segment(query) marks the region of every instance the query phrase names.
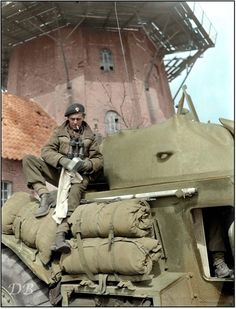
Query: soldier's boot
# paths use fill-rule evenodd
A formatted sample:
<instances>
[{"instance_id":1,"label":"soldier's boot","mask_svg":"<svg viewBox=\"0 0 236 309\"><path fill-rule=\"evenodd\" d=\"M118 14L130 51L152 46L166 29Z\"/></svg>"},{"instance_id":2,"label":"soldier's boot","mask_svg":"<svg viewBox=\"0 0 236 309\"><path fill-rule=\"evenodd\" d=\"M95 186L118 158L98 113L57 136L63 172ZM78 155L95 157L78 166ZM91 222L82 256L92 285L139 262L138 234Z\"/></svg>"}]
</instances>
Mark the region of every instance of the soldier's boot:
<instances>
[{"instance_id":1,"label":"soldier's boot","mask_svg":"<svg viewBox=\"0 0 236 309\"><path fill-rule=\"evenodd\" d=\"M50 210L50 208L53 204L51 197L50 199L50 195L49 193L45 193L41 195L40 204L38 209L35 213L35 216L36 218L44 216L48 214Z\"/></svg>"},{"instance_id":2,"label":"soldier's boot","mask_svg":"<svg viewBox=\"0 0 236 309\"><path fill-rule=\"evenodd\" d=\"M56 235L55 242L53 246L51 248L52 251L63 253L69 253L71 249L69 244L66 242L65 237L66 233L64 232L57 232Z\"/></svg>"},{"instance_id":3,"label":"soldier's boot","mask_svg":"<svg viewBox=\"0 0 236 309\"><path fill-rule=\"evenodd\" d=\"M233 270L228 267L224 260L224 258L220 257L222 258L215 259L213 265L215 268L215 276L219 278L233 277Z\"/></svg>"}]
</instances>

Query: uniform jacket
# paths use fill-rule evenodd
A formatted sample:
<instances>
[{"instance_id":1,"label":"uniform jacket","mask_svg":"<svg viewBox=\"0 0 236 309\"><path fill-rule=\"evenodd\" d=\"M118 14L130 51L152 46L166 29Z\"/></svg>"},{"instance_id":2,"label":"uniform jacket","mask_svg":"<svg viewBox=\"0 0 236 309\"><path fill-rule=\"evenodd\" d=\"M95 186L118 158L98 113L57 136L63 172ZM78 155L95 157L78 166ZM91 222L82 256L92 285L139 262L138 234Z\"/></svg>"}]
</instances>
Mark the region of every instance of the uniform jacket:
<instances>
[{"instance_id":1,"label":"uniform jacket","mask_svg":"<svg viewBox=\"0 0 236 309\"><path fill-rule=\"evenodd\" d=\"M60 167L59 161L63 156L67 156L69 151L70 136L67 130L68 121L65 121L62 125L55 128L53 133L48 142L44 147L43 145L41 152L41 156L46 163L54 167ZM92 163L93 167L92 172L98 172L103 166L103 156L99 150L99 146L96 141L93 133L91 129L87 123L83 120L84 129L83 134L80 136L84 144L84 156L90 159Z\"/></svg>"}]
</instances>

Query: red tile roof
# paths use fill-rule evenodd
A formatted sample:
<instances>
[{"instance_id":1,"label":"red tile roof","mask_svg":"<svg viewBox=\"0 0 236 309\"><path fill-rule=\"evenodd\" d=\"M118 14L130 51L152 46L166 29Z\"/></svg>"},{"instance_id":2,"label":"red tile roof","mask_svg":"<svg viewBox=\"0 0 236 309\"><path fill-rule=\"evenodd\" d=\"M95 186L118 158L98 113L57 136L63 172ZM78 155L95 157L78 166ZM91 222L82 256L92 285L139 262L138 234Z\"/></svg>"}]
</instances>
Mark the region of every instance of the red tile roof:
<instances>
[{"instance_id":1,"label":"red tile roof","mask_svg":"<svg viewBox=\"0 0 236 309\"><path fill-rule=\"evenodd\" d=\"M2 157L6 159L21 160L27 154L32 154L38 156L40 155L41 147L48 141L53 129L57 124L55 120L48 114L34 101L13 95L9 94L3 93L2 102L3 102L2 121Z\"/></svg>"}]
</instances>

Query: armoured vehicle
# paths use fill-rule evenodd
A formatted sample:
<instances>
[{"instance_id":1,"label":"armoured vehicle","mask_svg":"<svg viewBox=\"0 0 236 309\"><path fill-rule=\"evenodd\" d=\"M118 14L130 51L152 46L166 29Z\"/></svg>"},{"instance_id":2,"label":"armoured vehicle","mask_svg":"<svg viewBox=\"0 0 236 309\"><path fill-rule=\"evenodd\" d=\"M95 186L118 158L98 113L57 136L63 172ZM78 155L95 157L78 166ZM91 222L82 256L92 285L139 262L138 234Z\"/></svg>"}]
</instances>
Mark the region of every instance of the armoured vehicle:
<instances>
[{"instance_id":1,"label":"armoured vehicle","mask_svg":"<svg viewBox=\"0 0 236 309\"><path fill-rule=\"evenodd\" d=\"M61 259L52 255L49 262L41 261L39 249L30 247L27 241L22 241L20 235L26 221L17 221L17 214L13 223L13 233L4 231L4 222L7 210L3 211L2 260L2 306L17 306L141 306L234 306L234 278L219 278L215 276L209 247L210 237L223 237L227 251L226 258L228 265L233 269L234 253L234 229L232 213L234 203L233 166L234 150L234 128L233 121L220 118L221 124L200 123L190 97L184 90L175 115L166 121L147 128L126 130L107 137L103 142L104 172L108 184L98 183L87 192L84 198L84 208L90 205L111 208L116 202L122 207L126 217L118 220L120 224L127 223L129 219L127 214L129 203L137 201L149 209L149 214L138 217L141 225L150 217L149 236L118 238L111 224L112 234L95 237L103 242L95 251L92 263L86 257L86 245L91 239L78 237L78 246L72 246L77 255L70 259L70 254ZM140 255L134 250L129 259L129 253L117 242L130 243L145 239L156 242L155 260L145 246L140 245L139 249L146 254L144 260L139 261ZM110 260L106 261L108 256L118 263L114 271L100 269L93 273L94 264L105 262L104 269L109 268ZM146 271L131 272L119 271L119 267L126 266L127 261L131 264L126 267L131 268L138 262ZM210 232L208 227L214 216L216 231L223 223L224 231L220 236ZM6 204L21 203L16 194L3 205L3 210L9 208ZM104 242L109 245L102 257L100 250ZM185 97L189 106L190 112L183 108ZM74 270L80 262L84 272ZM98 221L87 228L98 227ZM35 225L33 220L27 237ZM112 251L112 247L117 244L118 251ZM104 223L106 219L105 214L100 222ZM43 226L47 234L47 223ZM76 238L72 230L71 239ZM118 217L113 212L113 220Z\"/></svg>"}]
</instances>

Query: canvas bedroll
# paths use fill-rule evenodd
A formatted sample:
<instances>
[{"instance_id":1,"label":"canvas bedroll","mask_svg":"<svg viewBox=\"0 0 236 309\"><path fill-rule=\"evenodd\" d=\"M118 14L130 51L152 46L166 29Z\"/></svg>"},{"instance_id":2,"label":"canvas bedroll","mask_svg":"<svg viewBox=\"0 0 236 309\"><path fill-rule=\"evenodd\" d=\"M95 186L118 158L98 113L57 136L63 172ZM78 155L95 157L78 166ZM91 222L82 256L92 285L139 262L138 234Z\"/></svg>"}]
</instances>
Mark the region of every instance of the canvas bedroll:
<instances>
[{"instance_id":1,"label":"canvas bedroll","mask_svg":"<svg viewBox=\"0 0 236 309\"><path fill-rule=\"evenodd\" d=\"M108 237L109 233L111 233L116 236L131 237L142 237L149 236L152 228L152 222L150 206L146 201L135 199L115 202L111 203L95 203L80 205L73 213L68 222L72 224L71 228L74 238L79 231L82 238L101 237Z\"/></svg>"},{"instance_id":2,"label":"canvas bedroll","mask_svg":"<svg viewBox=\"0 0 236 309\"><path fill-rule=\"evenodd\" d=\"M15 236L20 235L17 238L21 239L25 244L32 248L38 249L38 254L41 261L46 265L50 260L52 252L51 253L51 248L54 242L56 233L57 226L56 222L52 218L53 209L51 209L48 215L44 217L39 218L35 218L34 213L36 212L31 210L33 209L36 210L39 204L35 202L34 204L30 203L26 204L25 209L29 208L28 211L23 211L19 213L13 223L13 227L17 225L18 234L15 230ZM19 215L22 213L22 216Z\"/></svg>"},{"instance_id":3,"label":"canvas bedroll","mask_svg":"<svg viewBox=\"0 0 236 309\"><path fill-rule=\"evenodd\" d=\"M72 249L70 254L64 254L61 256L60 263L62 271L69 274L76 274L89 273L96 274L101 273L110 274L114 273L122 275L130 275L130 276L139 274L141 275L145 274L148 275L151 271L154 261L157 261L160 256L160 251L161 247L159 243L156 239L148 238L131 238L115 237L111 244L108 238L88 238L81 240L84 257L81 254L81 250L78 250L77 240L73 239L71 242Z\"/></svg>"},{"instance_id":4,"label":"canvas bedroll","mask_svg":"<svg viewBox=\"0 0 236 309\"><path fill-rule=\"evenodd\" d=\"M22 192L16 192L6 201L2 207L2 232L5 234L13 234L13 229L12 231L13 226L13 222L17 214L25 204L29 203L32 199L32 198L28 193Z\"/></svg>"},{"instance_id":5,"label":"canvas bedroll","mask_svg":"<svg viewBox=\"0 0 236 309\"><path fill-rule=\"evenodd\" d=\"M115 273L122 275L148 275L152 268L153 263L160 255L160 243L155 239L142 236L149 236L152 224L150 207L147 202L139 200L128 200L130 201L115 202L108 204L102 203L100 204L96 203L79 206L70 218L72 225L72 233L74 238L70 239L71 249L71 253L61 256L60 266L63 271L68 274L93 274L106 273L110 274ZM16 239L20 240L29 247L37 250L37 256L45 266L51 259L51 247L54 241L57 227L56 222L52 219L53 208L46 217L35 218L35 212L39 204L37 200L31 198L30 195L23 194L21 199L16 200L13 196L13 202L15 206L13 211L11 197L5 206L4 213L6 226L5 230L13 234ZM109 237L111 229L113 232L113 237ZM78 225L78 220L83 225ZM7 211L9 207L12 211ZM122 235L124 237L116 237Z\"/></svg>"},{"instance_id":6,"label":"canvas bedroll","mask_svg":"<svg viewBox=\"0 0 236 309\"><path fill-rule=\"evenodd\" d=\"M39 218L35 218L35 212L39 204L37 200L33 198L27 193L20 192L15 194L4 204L3 215L3 224L2 229L4 234L14 234L16 238L20 240L29 247L34 249L38 249L38 254L41 261L46 264L50 261L51 255L51 247L54 241L56 232L57 224L52 218L53 209L51 209L48 215L44 217Z\"/></svg>"}]
</instances>

